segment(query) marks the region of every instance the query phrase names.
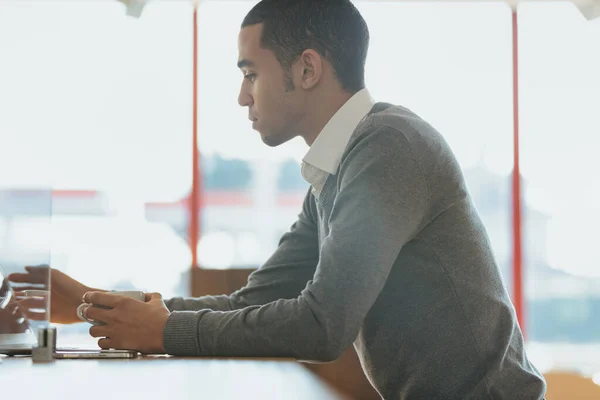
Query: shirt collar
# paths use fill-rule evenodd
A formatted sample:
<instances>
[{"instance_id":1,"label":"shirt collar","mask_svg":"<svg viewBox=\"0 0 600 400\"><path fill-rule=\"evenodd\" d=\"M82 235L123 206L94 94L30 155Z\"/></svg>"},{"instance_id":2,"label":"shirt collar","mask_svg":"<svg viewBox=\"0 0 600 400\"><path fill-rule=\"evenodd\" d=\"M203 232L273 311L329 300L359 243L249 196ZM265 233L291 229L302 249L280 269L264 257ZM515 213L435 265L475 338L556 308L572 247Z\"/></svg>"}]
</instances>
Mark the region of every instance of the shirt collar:
<instances>
[{"instance_id":1,"label":"shirt collar","mask_svg":"<svg viewBox=\"0 0 600 400\"><path fill-rule=\"evenodd\" d=\"M336 172L346 147L351 136L361 121L370 111L374 105L374 101L366 88L356 93L338 110L321 131L303 159L303 162L329 174L334 175Z\"/></svg>"}]
</instances>

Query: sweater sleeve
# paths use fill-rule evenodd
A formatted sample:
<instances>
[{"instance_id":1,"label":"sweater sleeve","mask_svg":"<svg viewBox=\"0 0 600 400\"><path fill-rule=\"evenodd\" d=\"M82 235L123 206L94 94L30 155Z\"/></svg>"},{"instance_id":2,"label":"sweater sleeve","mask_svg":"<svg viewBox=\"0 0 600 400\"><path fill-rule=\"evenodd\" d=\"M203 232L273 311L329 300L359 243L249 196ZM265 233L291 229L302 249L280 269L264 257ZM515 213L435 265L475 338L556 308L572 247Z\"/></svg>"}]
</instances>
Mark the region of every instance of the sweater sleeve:
<instances>
[{"instance_id":1,"label":"sweater sleeve","mask_svg":"<svg viewBox=\"0 0 600 400\"><path fill-rule=\"evenodd\" d=\"M279 299L263 305L250 305L242 309L227 311L172 312L165 327L164 344L168 353L177 355L238 356L290 356L301 360L330 361L339 357L354 341L366 315L382 290L395 260L404 244L411 240L420 229L428 204L428 194L419 162L406 137L393 128L379 127L351 143L342 159L337 179L338 190L328 222L330 231L321 244L319 261L314 276L297 298Z\"/></svg>"},{"instance_id":2,"label":"sweater sleeve","mask_svg":"<svg viewBox=\"0 0 600 400\"><path fill-rule=\"evenodd\" d=\"M250 275L247 283L244 287L229 295L207 296L196 298L173 298L164 302L170 311L197 311L205 309L216 311L230 311L256 305L263 305L279 299L296 298L313 275L318 261L318 236L316 222L316 214L314 198L309 191L304 200L302 210L289 232L283 235L276 250L266 263Z\"/></svg>"}]
</instances>

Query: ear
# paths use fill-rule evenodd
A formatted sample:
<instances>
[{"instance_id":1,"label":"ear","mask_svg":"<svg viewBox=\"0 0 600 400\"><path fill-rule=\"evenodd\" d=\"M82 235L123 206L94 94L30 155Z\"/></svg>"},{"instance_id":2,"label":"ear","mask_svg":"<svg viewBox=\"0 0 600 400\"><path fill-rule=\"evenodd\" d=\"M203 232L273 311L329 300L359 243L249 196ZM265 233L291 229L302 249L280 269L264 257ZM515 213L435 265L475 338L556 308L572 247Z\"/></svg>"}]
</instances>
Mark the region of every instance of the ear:
<instances>
[{"instance_id":1,"label":"ear","mask_svg":"<svg viewBox=\"0 0 600 400\"><path fill-rule=\"evenodd\" d=\"M298 72L300 76L301 83L301 87L306 90L309 90L315 87L321 80L323 73L323 60L319 53L311 49L307 49L301 55L297 63Z\"/></svg>"}]
</instances>

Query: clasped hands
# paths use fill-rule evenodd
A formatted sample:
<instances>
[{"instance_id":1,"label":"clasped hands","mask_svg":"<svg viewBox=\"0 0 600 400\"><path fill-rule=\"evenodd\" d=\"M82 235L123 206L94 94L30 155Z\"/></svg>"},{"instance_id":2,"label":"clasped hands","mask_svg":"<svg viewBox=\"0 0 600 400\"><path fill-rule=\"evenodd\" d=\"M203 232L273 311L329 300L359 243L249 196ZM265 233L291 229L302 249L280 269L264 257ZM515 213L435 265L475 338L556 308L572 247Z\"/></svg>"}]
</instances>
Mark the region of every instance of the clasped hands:
<instances>
[{"instance_id":1,"label":"clasped hands","mask_svg":"<svg viewBox=\"0 0 600 400\"><path fill-rule=\"evenodd\" d=\"M99 339L98 343L101 348L107 348L134 350L148 354L165 352L163 344L163 332L170 314L159 293L149 293L145 295L145 301L139 301L123 296L114 295L87 286L60 271L46 266L26 266L25 271L11 274L8 278L16 292L16 299L8 299L16 303L21 314L31 320L47 320L48 298L50 298L50 322L62 324L70 324L80 322L76 311L81 302L93 305L84 310L88 318L98 321L102 321L104 325L91 327L90 334ZM26 291L41 292L49 292L51 296L25 296ZM11 311L3 310L6 318L15 319L14 306ZM26 324L22 326L11 326L12 330L27 330ZM98 308L93 306L103 306L109 309Z\"/></svg>"},{"instance_id":2,"label":"clasped hands","mask_svg":"<svg viewBox=\"0 0 600 400\"><path fill-rule=\"evenodd\" d=\"M85 293L81 302L90 304L90 307L83 308L82 313L86 318L104 323L100 325L91 326L89 333L92 337L99 338L98 345L104 349L118 349L135 350L145 354L160 354L165 353L163 342L163 332L170 314L159 293L146 293L145 302L104 292L95 291Z\"/></svg>"}]
</instances>

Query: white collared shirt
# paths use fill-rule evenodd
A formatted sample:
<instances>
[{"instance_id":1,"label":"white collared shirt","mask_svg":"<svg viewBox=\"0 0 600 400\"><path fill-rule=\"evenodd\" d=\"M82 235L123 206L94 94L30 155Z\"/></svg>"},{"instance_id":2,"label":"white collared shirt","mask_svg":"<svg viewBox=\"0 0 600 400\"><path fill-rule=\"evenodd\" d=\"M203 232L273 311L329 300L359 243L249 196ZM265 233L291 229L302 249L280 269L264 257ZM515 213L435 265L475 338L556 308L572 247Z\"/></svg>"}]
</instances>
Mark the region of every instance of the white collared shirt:
<instances>
[{"instance_id":1,"label":"white collared shirt","mask_svg":"<svg viewBox=\"0 0 600 400\"><path fill-rule=\"evenodd\" d=\"M301 172L303 177L312 187L313 194L318 197L329 175L335 175L344 152L351 136L359 124L370 111L374 105L374 101L366 88L353 95L334 115L328 122L319 134L303 159Z\"/></svg>"}]
</instances>

